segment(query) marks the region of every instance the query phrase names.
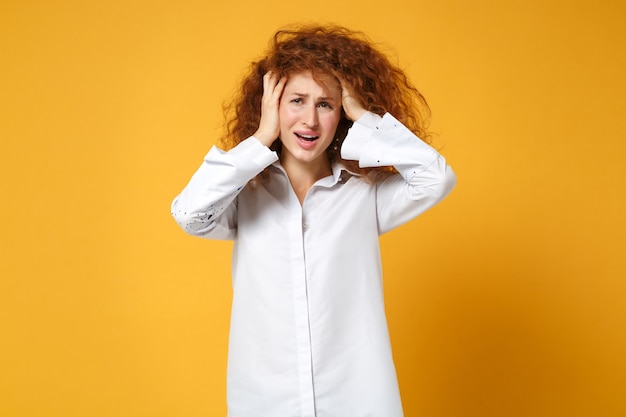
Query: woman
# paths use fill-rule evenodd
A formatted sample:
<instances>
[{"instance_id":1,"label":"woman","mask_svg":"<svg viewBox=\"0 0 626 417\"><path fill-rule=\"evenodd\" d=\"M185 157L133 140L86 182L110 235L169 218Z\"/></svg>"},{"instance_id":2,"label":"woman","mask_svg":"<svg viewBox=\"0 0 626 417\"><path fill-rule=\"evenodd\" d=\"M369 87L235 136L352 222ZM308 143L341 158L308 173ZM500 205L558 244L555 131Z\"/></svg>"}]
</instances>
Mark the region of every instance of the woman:
<instances>
[{"instance_id":1,"label":"woman","mask_svg":"<svg viewBox=\"0 0 626 417\"><path fill-rule=\"evenodd\" d=\"M442 156L420 139L427 137L425 127L428 108L421 94L408 82L404 74L361 35L339 27L307 27L292 31L278 31L266 56L254 64L231 108L224 151L213 146L183 192L173 201L172 214L181 227L190 234L211 239L234 239L233 266L233 294L228 367L228 408L230 417L395 417L403 415L384 310L378 236L410 220L443 199L455 185L455 177Z\"/></svg>"}]
</instances>

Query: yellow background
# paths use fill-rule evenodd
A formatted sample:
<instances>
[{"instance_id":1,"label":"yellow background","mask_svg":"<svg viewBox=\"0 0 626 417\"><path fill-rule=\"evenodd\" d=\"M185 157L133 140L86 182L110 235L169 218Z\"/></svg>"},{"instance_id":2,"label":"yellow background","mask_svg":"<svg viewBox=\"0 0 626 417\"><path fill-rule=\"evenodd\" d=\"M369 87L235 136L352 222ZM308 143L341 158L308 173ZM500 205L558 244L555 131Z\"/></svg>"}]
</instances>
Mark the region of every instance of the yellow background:
<instances>
[{"instance_id":1,"label":"yellow background","mask_svg":"<svg viewBox=\"0 0 626 417\"><path fill-rule=\"evenodd\" d=\"M185 417L225 415L225 368L230 297L230 244L186 237L169 216L169 205L221 131L221 102L230 96L250 61L260 55L274 30L292 22L334 22L365 31L403 66L431 103L436 143L458 174L458 186L447 200L409 225L382 237L388 315L406 417L626 416L626 144L626 4L622 0L570 1L359 0L302 2L288 1L5 1L0 6L1 267L0 272L0 415L10 417Z\"/></svg>"}]
</instances>

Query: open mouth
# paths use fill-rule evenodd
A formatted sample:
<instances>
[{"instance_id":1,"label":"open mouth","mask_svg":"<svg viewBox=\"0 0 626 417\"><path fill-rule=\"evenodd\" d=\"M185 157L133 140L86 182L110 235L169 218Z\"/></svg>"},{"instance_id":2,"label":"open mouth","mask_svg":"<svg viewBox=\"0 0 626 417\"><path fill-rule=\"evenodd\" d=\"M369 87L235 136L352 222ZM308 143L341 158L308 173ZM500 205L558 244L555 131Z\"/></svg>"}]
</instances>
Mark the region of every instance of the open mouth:
<instances>
[{"instance_id":1,"label":"open mouth","mask_svg":"<svg viewBox=\"0 0 626 417\"><path fill-rule=\"evenodd\" d=\"M307 135L295 133L296 136L301 139L307 141L313 141L319 138L319 136L311 135Z\"/></svg>"}]
</instances>

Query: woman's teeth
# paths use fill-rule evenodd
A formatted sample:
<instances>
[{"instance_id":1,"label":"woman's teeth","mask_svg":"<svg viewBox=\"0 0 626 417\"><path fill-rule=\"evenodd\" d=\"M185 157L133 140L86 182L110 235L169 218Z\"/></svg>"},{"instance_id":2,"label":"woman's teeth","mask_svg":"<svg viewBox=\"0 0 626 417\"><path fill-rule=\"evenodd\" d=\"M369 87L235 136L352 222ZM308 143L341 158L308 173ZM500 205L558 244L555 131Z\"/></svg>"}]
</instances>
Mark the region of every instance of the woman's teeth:
<instances>
[{"instance_id":1,"label":"woman's teeth","mask_svg":"<svg viewBox=\"0 0 626 417\"><path fill-rule=\"evenodd\" d=\"M304 135L296 133L295 133L298 137L305 140L310 141L316 140L318 137L319 136L309 135Z\"/></svg>"}]
</instances>

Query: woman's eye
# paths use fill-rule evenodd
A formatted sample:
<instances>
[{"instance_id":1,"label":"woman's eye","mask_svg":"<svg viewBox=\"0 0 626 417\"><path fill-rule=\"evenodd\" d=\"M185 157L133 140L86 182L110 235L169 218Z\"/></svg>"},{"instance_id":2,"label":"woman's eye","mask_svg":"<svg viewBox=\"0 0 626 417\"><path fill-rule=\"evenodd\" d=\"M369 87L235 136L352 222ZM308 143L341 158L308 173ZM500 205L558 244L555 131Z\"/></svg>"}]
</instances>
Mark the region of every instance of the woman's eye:
<instances>
[{"instance_id":1,"label":"woman's eye","mask_svg":"<svg viewBox=\"0 0 626 417\"><path fill-rule=\"evenodd\" d=\"M296 99L292 99L291 102L294 103L298 104L302 103L302 99L300 98L294 98Z\"/></svg>"},{"instance_id":2,"label":"woman's eye","mask_svg":"<svg viewBox=\"0 0 626 417\"><path fill-rule=\"evenodd\" d=\"M325 102L321 102L320 104L319 102L319 106L324 108L328 108L330 109L332 108L329 103Z\"/></svg>"}]
</instances>

